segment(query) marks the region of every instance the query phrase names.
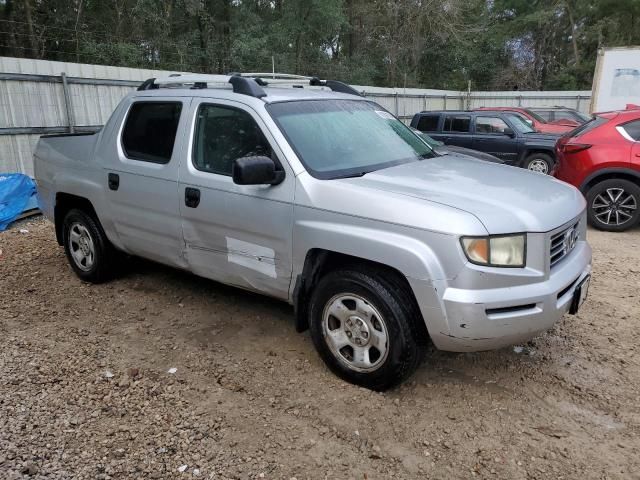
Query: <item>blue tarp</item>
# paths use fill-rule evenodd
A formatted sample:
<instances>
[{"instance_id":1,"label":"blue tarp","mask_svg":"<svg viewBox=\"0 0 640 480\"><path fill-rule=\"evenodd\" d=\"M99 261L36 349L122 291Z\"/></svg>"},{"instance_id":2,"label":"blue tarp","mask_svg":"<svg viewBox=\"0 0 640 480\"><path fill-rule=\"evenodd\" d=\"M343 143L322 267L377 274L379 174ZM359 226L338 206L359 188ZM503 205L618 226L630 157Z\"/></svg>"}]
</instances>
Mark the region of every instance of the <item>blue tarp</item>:
<instances>
[{"instance_id":1,"label":"blue tarp","mask_svg":"<svg viewBox=\"0 0 640 480\"><path fill-rule=\"evenodd\" d=\"M24 211L29 203L33 201L32 198L36 192L36 186L34 181L29 177L25 175L16 173L10 174L4 174L0 173L0 231L4 231L10 223Z\"/></svg>"}]
</instances>

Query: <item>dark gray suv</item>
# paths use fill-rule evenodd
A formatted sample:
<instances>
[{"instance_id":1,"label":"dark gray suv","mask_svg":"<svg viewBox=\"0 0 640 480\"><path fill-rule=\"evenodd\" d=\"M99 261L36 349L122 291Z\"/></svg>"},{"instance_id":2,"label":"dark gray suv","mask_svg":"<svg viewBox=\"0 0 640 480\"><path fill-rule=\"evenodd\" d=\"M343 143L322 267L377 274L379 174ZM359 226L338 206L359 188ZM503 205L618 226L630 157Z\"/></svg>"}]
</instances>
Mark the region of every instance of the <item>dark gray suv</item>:
<instances>
[{"instance_id":1,"label":"dark gray suv","mask_svg":"<svg viewBox=\"0 0 640 480\"><path fill-rule=\"evenodd\" d=\"M415 114L410 126L427 134L433 138L445 144L473 149L494 155L506 163L549 175L555 169L555 146L558 136L538 133L519 115L511 112L455 111L426 111Z\"/></svg>"}]
</instances>

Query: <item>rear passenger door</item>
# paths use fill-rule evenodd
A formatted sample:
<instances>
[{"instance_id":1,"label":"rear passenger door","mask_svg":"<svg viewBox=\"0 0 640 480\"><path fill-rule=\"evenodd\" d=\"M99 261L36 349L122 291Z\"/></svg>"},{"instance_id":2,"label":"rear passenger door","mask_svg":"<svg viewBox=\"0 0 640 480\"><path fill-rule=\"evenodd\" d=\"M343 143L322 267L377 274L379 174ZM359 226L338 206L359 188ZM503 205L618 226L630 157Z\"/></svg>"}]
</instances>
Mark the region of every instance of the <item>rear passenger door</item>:
<instances>
[{"instance_id":1,"label":"rear passenger door","mask_svg":"<svg viewBox=\"0 0 640 480\"><path fill-rule=\"evenodd\" d=\"M184 267L185 263L182 254L182 235L179 212L178 189L178 176L180 153L183 147L183 136L179 134L186 129L186 113L191 98L178 99L152 96L130 98L125 106L124 120L117 133L115 145L107 145L108 150L99 153L105 173L103 178L107 201L112 215L114 227L123 245L129 253L170 265Z\"/></svg>"},{"instance_id":2,"label":"rear passenger door","mask_svg":"<svg viewBox=\"0 0 640 480\"><path fill-rule=\"evenodd\" d=\"M471 148L472 143L471 124L471 116L463 114L445 114L443 121L441 134L433 137L441 141L447 145L453 145L467 148Z\"/></svg>"},{"instance_id":3,"label":"rear passenger door","mask_svg":"<svg viewBox=\"0 0 640 480\"><path fill-rule=\"evenodd\" d=\"M477 115L474 121L474 131L472 148L476 150L491 154L510 163L516 162L518 157L518 140L513 129L507 124L505 120L498 116L484 116Z\"/></svg>"},{"instance_id":4,"label":"rear passenger door","mask_svg":"<svg viewBox=\"0 0 640 480\"><path fill-rule=\"evenodd\" d=\"M248 106L234 101L206 99L196 99L192 105L188 146L183 157L179 181L179 192L185 250L190 270L199 275L284 299L288 297L292 268L292 230L295 177L270 133L257 113ZM277 185L236 185L231 176L234 159L246 156L270 156L285 173L285 180Z\"/></svg>"}]
</instances>

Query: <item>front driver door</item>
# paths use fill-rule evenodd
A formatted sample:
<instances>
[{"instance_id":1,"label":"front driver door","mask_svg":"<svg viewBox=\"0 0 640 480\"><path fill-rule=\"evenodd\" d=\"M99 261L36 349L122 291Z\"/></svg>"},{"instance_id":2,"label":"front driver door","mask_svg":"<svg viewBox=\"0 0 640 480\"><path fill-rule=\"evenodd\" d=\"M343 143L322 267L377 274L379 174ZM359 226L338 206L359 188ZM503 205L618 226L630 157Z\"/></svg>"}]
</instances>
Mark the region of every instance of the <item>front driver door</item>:
<instances>
[{"instance_id":1,"label":"front driver door","mask_svg":"<svg viewBox=\"0 0 640 480\"><path fill-rule=\"evenodd\" d=\"M293 201L295 178L284 158L258 114L246 105L233 101L202 99L194 100L191 111L191 133L179 175L180 208L186 257L191 270L201 276L285 299L288 295L291 272ZM233 161L238 158L253 155L270 156L285 172L285 180L278 185L236 185L231 178Z\"/></svg>"},{"instance_id":2,"label":"front driver door","mask_svg":"<svg viewBox=\"0 0 640 480\"><path fill-rule=\"evenodd\" d=\"M500 117L488 116L477 116L475 119L475 128L473 138L473 149L491 154L509 163L513 163L517 161L518 155L518 140L515 135L515 131Z\"/></svg>"}]
</instances>

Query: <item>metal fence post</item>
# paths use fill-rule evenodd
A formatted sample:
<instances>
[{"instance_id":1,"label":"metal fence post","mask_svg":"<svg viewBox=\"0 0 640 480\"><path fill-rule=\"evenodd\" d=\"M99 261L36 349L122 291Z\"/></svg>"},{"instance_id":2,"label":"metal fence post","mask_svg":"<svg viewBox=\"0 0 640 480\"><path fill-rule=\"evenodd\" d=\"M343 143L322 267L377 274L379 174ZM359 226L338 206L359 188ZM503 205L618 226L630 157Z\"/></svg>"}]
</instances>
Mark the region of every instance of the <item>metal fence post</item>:
<instances>
[{"instance_id":1,"label":"metal fence post","mask_svg":"<svg viewBox=\"0 0 640 480\"><path fill-rule=\"evenodd\" d=\"M580 95L578 95L576 101L576 110L579 111L580 111L580 107L582 96Z\"/></svg>"},{"instance_id":2,"label":"metal fence post","mask_svg":"<svg viewBox=\"0 0 640 480\"><path fill-rule=\"evenodd\" d=\"M423 97L423 111L426 111L427 109L427 97L426 93Z\"/></svg>"},{"instance_id":3,"label":"metal fence post","mask_svg":"<svg viewBox=\"0 0 640 480\"><path fill-rule=\"evenodd\" d=\"M397 117L399 113L398 102L398 94L396 91L394 95L394 100L395 116Z\"/></svg>"},{"instance_id":4,"label":"metal fence post","mask_svg":"<svg viewBox=\"0 0 640 480\"><path fill-rule=\"evenodd\" d=\"M443 97L443 110L447 110L447 96L446 93Z\"/></svg>"},{"instance_id":5,"label":"metal fence post","mask_svg":"<svg viewBox=\"0 0 640 480\"><path fill-rule=\"evenodd\" d=\"M66 74L65 72L61 72L60 76L62 81L63 92L66 112L68 128L70 133L75 133L75 121L73 113L73 108L69 91L68 86Z\"/></svg>"},{"instance_id":6,"label":"metal fence post","mask_svg":"<svg viewBox=\"0 0 640 480\"><path fill-rule=\"evenodd\" d=\"M521 107L522 105L522 95L518 95L517 97L518 103L518 107Z\"/></svg>"}]
</instances>

